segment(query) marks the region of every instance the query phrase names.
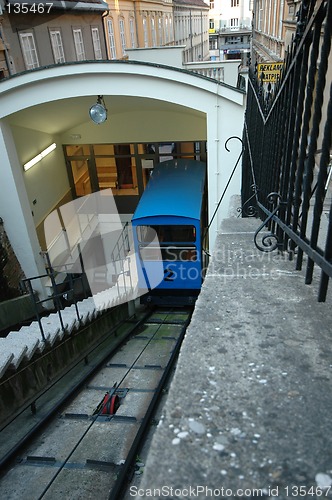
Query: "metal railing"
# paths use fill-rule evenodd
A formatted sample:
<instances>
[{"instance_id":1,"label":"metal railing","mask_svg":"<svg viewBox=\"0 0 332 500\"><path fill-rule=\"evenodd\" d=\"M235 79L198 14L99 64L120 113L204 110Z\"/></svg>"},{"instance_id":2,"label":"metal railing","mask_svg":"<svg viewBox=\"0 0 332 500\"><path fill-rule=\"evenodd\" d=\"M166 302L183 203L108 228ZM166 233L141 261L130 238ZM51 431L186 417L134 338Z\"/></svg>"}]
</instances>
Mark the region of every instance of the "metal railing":
<instances>
[{"instance_id":1,"label":"metal railing","mask_svg":"<svg viewBox=\"0 0 332 500\"><path fill-rule=\"evenodd\" d=\"M253 67L250 67L247 105L243 138L244 145L242 187L242 216L259 216L263 221L255 234L255 244L261 251L271 251L275 249L289 253L289 259L296 259L296 269L301 270L306 259L305 284L311 284L315 265L320 268L319 301L326 301L329 280L332 276L332 211L330 195L332 103L332 73L328 69L331 47L332 13L332 0L303 0L299 11L296 33L285 60L284 70L275 88L265 91ZM257 242L259 233L266 226L271 232L263 237L262 243Z\"/></svg>"},{"instance_id":2,"label":"metal railing","mask_svg":"<svg viewBox=\"0 0 332 500\"><path fill-rule=\"evenodd\" d=\"M128 222L126 222L115 244L111 254L111 261L114 266L116 283L118 295L120 295L120 291L119 276L122 276L122 282L124 290L127 294L129 289L131 295L134 291L133 286L130 265L130 260L128 256L131 248L131 244L132 238L130 238L130 226ZM128 278L129 282L128 284L126 278Z\"/></svg>"},{"instance_id":3,"label":"metal railing","mask_svg":"<svg viewBox=\"0 0 332 500\"><path fill-rule=\"evenodd\" d=\"M43 315L47 311L43 310L43 305L51 302L55 310L58 315L61 329L64 333L67 330L61 312L64 308L61 300L64 296L64 294L71 294L71 300L75 306L75 310L78 322L81 320L79 313L74 287L74 282L78 280L82 280L82 277L73 278L71 274L68 274L69 280L69 288L65 291L59 291L56 281L56 270L50 266L46 268L46 272L45 274L23 279L21 282L22 289L28 293L29 293L34 307L35 316L38 323L41 335L44 342L46 342L46 339L42 322ZM33 289L33 284L35 280L50 279L51 282L52 294L46 298L42 299L38 298Z\"/></svg>"},{"instance_id":4,"label":"metal railing","mask_svg":"<svg viewBox=\"0 0 332 500\"><path fill-rule=\"evenodd\" d=\"M66 330L66 326L63 320L62 311L66 305L74 304L76 316L79 323L82 319L79 313L78 303L82 298L82 294L85 299L92 294L93 283L90 283L86 275L80 244L78 244L77 249L80 265L78 266L76 261L71 263L62 264L58 266L54 266L51 262L50 256L48 252L42 252L45 263L45 274L32 277L21 280L21 286L22 290L30 295L34 308L35 316L38 323L43 341L46 341L42 320L47 310L43 309L43 305L47 303L51 303L59 318L60 326L64 333ZM113 274L113 283L109 284L105 281L105 289L116 286L118 298L124 292L128 297L133 296L134 290L131 273L129 253L132 247L131 243L130 226L126 222L112 249L110 265L112 266ZM46 288L45 282L49 280L49 288L51 293L47 298L39 299L33 289L33 283L37 280L44 280L44 287ZM66 287L63 288L64 282L58 284L56 279L59 273L66 275ZM82 272L77 273L78 267ZM79 282L79 286L74 286Z\"/></svg>"}]
</instances>

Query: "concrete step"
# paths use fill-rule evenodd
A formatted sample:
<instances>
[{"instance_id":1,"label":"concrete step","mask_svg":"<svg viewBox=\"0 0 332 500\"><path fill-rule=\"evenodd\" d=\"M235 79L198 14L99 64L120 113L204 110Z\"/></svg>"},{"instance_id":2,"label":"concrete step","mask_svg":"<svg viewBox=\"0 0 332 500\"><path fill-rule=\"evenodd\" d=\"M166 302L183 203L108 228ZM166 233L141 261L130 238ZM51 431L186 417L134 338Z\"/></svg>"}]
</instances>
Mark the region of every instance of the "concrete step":
<instances>
[{"instance_id":1,"label":"concrete step","mask_svg":"<svg viewBox=\"0 0 332 500\"><path fill-rule=\"evenodd\" d=\"M3 377L6 371L10 366L18 369L23 359L30 360L34 353L42 353L46 347L53 346L58 342L62 340L66 332L70 332L75 328L90 322L102 311L115 306L116 304L125 302L131 298L126 293L127 289L122 286L116 286L98 293L95 296L87 298L77 302L77 306L79 317L78 319L75 305L73 304L60 311L61 316L65 330L63 330L60 320L59 313L52 313L42 318L41 323L43 329L44 339L37 321L32 322L29 326L24 326L18 331L10 332L6 338L2 339L0 346L0 379Z\"/></svg>"},{"instance_id":2,"label":"concrete step","mask_svg":"<svg viewBox=\"0 0 332 500\"><path fill-rule=\"evenodd\" d=\"M0 350L3 351L4 347L8 348L8 345L10 345L11 353L13 354L13 358L11 360L10 364L16 369L27 354L28 350L28 346L14 338L10 339L5 339L1 338L0 341Z\"/></svg>"}]
</instances>

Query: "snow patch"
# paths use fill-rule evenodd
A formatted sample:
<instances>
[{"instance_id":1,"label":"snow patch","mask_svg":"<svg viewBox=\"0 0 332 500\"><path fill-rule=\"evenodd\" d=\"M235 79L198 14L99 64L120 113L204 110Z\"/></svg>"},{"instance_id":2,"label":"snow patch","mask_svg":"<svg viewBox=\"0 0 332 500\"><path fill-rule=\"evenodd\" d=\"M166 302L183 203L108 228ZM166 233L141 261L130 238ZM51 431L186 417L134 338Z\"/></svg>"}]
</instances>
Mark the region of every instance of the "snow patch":
<instances>
[{"instance_id":1,"label":"snow patch","mask_svg":"<svg viewBox=\"0 0 332 500\"><path fill-rule=\"evenodd\" d=\"M213 448L214 450L219 451L224 451L225 447L225 446L219 443L214 443Z\"/></svg>"},{"instance_id":2,"label":"snow patch","mask_svg":"<svg viewBox=\"0 0 332 500\"><path fill-rule=\"evenodd\" d=\"M322 473L317 473L315 477L315 480L317 484L317 486L323 489L326 489L332 486L332 479L328 474Z\"/></svg>"},{"instance_id":3,"label":"snow patch","mask_svg":"<svg viewBox=\"0 0 332 500\"><path fill-rule=\"evenodd\" d=\"M189 422L189 426L192 431L198 434L204 434L205 432L205 426L199 422L195 421L194 419L190 419Z\"/></svg>"}]
</instances>

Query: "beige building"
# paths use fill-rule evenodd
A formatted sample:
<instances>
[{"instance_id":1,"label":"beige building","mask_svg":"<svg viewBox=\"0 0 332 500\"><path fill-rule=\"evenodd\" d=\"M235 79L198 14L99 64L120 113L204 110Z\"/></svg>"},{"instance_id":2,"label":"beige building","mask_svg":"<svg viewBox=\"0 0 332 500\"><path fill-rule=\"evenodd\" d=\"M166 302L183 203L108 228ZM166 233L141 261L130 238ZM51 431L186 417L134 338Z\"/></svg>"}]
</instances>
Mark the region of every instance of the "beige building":
<instances>
[{"instance_id":1,"label":"beige building","mask_svg":"<svg viewBox=\"0 0 332 500\"><path fill-rule=\"evenodd\" d=\"M108 4L110 9L108 15L104 18L105 26L106 40L109 59L120 59L127 58L126 49L150 47L156 47L174 44L174 32L173 9L172 0L150 1L120 0L109 0Z\"/></svg>"},{"instance_id":2,"label":"beige building","mask_svg":"<svg viewBox=\"0 0 332 500\"><path fill-rule=\"evenodd\" d=\"M127 58L126 49L163 47L167 46L180 45L184 46L183 62L189 62L203 60L208 58L208 18L209 6L202 0L163 0L159 1L149 0L144 1L126 0L109 0L109 12L104 20L109 59L120 59Z\"/></svg>"},{"instance_id":3,"label":"beige building","mask_svg":"<svg viewBox=\"0 0 332 500\"><path fill-rule=\"evenodd\" d=\"M282 61L285 56L285 51L291 42L296 30L297 19L296 15L301 4L301 0L276 0L272 2L271 0L255 0L253 7L253 25L252 54L253 60L257 62L270 61Z\"/></svg>"},{"instance_id":4,"label":"beige building","mask_svg":"<svg viewBox=\"0 0 332 500\"><path fill-rule=\"evenodd\" d=\"M42 4L30 4L20 0L16 1L11 0L5 5L4 0L0 0L0 78L4 78L18 73L56 64L88 60L99 60L106 59L106 48L102 16L108 8L107 4L101 0L97 0L92 3L88 0L83 0L70 6L58 1ZM36 9L36 5L40 5L38 13Z\"/></svg>"},{"instance_id":5,"label":"beige building","mask_svg":"<svg viewBox=\"0 0 332 500\"><path fill-rule=\"evenodd\" d=\"M144 1L128 0L109 0L108 4L102 0L91 1L87 0L71 4L56 1L47 3L35 14L35 6L20 0L11 0L5 5L5 0L0 0L0 79L28 70L56 64L87 60L119 60L127 58L126 49L164 47L178 45L184 46L183 63L208 59L208 5L202 0L151 0Z\"/></svg>"}]
</instances>

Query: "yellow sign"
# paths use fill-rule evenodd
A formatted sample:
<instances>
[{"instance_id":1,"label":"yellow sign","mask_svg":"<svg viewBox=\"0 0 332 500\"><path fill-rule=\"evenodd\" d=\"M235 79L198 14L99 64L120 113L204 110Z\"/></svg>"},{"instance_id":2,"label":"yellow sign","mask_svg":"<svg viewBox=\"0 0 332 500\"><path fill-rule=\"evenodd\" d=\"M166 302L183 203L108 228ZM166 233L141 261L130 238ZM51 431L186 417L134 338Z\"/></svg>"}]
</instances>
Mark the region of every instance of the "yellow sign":
<instances>
[{"instance_id":1,"label":"yellow sign","mask_svg":"<svg viewBox=\"0 0 332 500\"><path fill-rule=\"evenodd\" d=\"M275 83L280 76L284 63L282 62L267 62L265 63L261 63L257 65L258 76L258 80L264 82L266 82Z\"/></svg>"}]
</instances>

